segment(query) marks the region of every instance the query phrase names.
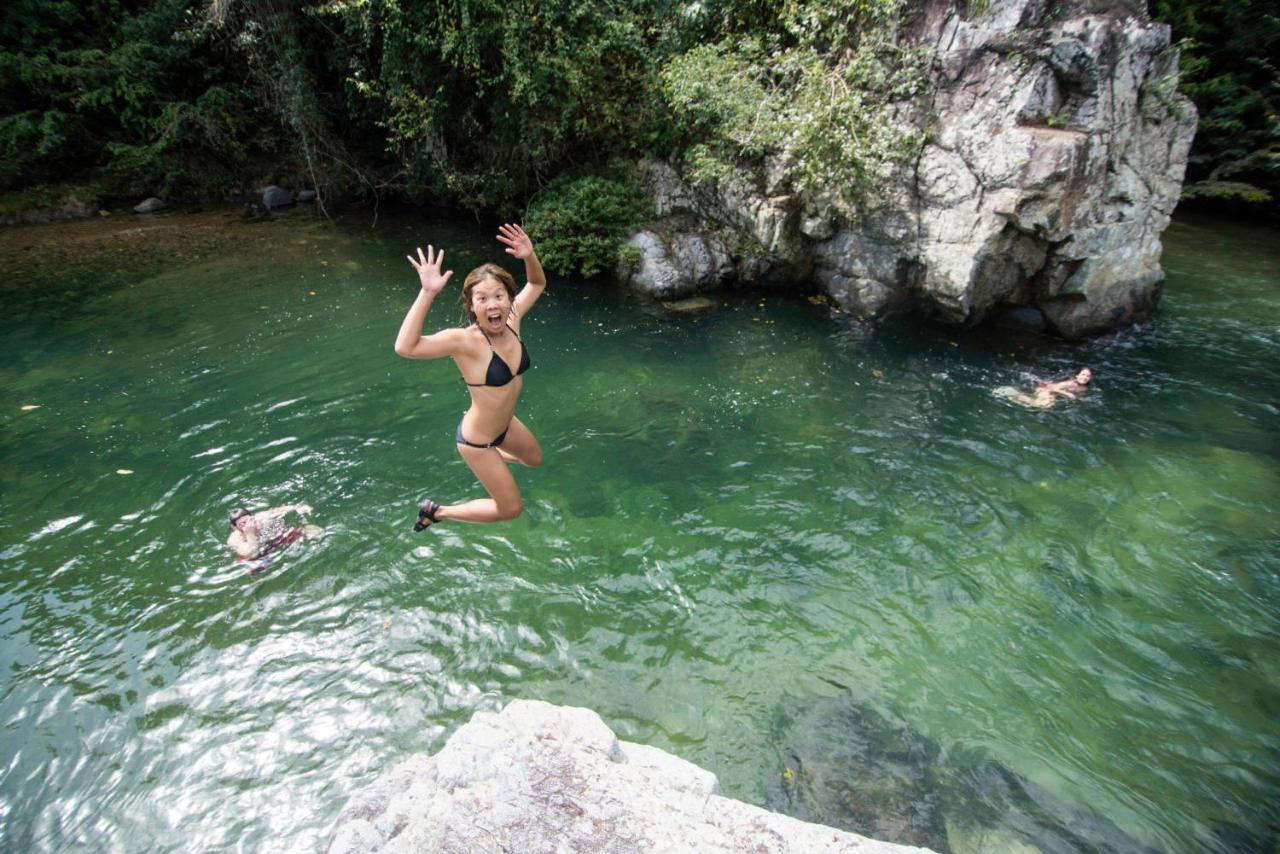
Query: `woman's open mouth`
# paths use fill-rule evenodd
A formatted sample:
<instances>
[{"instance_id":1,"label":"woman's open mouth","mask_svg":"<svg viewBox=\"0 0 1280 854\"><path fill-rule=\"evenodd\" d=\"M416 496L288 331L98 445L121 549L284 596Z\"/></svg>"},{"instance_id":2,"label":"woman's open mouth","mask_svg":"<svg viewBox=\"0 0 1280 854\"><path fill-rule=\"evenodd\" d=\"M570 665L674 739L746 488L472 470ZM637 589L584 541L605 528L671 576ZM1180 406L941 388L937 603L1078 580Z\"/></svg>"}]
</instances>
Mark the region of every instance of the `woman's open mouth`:
<instances>
[{"instance_id":1,"label":"woman's open mouth","mask_svg":"<svg viewBox=\"0 0 1280 854\"><path fill-rule=\"evenodd\" d=\"M501 325L502 320L500 311L495 310L495 311L490 312L486 315L486 319L490 326L496 328Z\"/></svg>"}]
</instances>

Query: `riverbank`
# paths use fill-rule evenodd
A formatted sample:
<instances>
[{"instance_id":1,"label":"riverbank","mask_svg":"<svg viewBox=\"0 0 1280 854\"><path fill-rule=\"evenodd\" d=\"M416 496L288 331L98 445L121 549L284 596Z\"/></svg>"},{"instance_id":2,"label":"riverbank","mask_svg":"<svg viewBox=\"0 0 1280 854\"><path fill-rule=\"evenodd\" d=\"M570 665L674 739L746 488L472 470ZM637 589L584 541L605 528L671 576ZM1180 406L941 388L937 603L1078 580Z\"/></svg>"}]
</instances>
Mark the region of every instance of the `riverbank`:
<instances>
[{"instance_id":1,"label":"riverbank","mask_svg":"<svg viewBox=\"0 0 1280 854\"><path fill-rule=\"evenodd\" d=\"M4 271L6 287L21 284L37 287L69 279L90 279L101 275L105 281L143 278L165 270L214 258L231 250L268 257L277 241L295 239L294 233L324 228L327 223L310 208L293 209L276 218L246 219L242 205L180 208L152 214L138 214L126 208L73 220L0 227L0 271Z\"/></svg>"}]
</instances>

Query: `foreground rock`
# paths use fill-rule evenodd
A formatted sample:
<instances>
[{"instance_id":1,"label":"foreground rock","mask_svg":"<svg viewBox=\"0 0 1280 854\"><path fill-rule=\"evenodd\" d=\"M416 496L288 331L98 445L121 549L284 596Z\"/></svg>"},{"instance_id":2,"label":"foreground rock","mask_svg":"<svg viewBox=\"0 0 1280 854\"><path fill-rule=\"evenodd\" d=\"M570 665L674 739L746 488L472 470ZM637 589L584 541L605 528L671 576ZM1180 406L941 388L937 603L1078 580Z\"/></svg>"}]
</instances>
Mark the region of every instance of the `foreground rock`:
<instances>
[{"instance_id":1,"label":"foreground rock","mask_svg":"<svg viewBox=\"0 0 1280 854\"><path fill-rule=\"evenodd\" d=\"M692 187L670 164L650 163L646 171L661 219L629 241L644 254L632 285L667 300L735 282L755 285L814 281L843 307L870 318L909 308L950 324L969 325L1014 307L1034 307L1061 336L1080 337L1143 318L1155 307L1163 280L1160 237L1177 202L1196 121L1194 106L1176 91L1178 68L1168 26L1149 22L1138 6L1115 0L993 0L987 4L926 0L905 40L931 49L926 108L885 111L900 125L929 129L920 157L880 182L853 216L841 215L830 202L798 194L790 185L784 152L716 187ZM747 243L758 250L748 256L729 255L728 247Z\"/></svg>"},{"instance_id":2,"label":"foreground rock","mask_svg":"<svg viewBox=\"0 0 1280 854\"><path fill-rule=\"evenodd\" d=\"M332 854L364 852L461 852L490 851L549 852L841 852L863 854L904 854L927 851L878 841L790 818L720 796L715 775L655 748L620 741L594 712L533 701L514 701L499 714L479 712L434 756L415 755L391 769L352 799L337 819L328 850Z\"/></svg>"}]
</instances>

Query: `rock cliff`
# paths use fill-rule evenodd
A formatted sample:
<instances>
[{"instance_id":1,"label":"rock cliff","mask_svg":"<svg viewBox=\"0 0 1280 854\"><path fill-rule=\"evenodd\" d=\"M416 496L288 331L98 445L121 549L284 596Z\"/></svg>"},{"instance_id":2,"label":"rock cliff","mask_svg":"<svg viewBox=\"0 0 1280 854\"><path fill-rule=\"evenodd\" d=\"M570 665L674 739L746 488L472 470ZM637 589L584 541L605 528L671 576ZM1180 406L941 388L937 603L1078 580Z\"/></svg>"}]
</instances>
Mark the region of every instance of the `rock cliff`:
<instances>
[{"instance_id":1,"label":"rock cliff","mask_svg":"<svg viewBox=\"0 0 1280 854\"><path fill-rule=\"evenodd\" d=\"M435 756L413 756L389 770L350 800L338 819L330 839L328 854L363 854L367 852L678 852L841 852L845 854L928 854L926 849L890 844L783 816L721 796L715 775L655 748L620 741L594 712L533 701L514 701L498 714L480 712L458 730Z\"/></svg>"},{"instance_id":2,"label":"rock cliff","mask_svg":"<svg viewBox=\"0 0 1280 854\"><path fill-rule=\"evenodd\" d=\"M854 216L838 214L833 205L792 192L782 157L772 158L715 187L694 186L671 164L651 162L644 167L661 218L629 241L644 253L640 270L625 274L636 287L665 299L732 284L766 285L814 282L841 306L869 318L908 308L947 323L969 326L1008 309L1033 308L1063 337L1081 337L1145 317L1155 306L1161 289L1160 238L1177 201L1196 121L1193 104L1177 92L1177 58L1167 26L1148 22L1142 9L1113 0L994 0L979 12L941 0L928 0L904 32L904 39L929 48L927 106L888 110L890 116L927 134L919 156L866 196Z\"/></svg>"}]
</instances>

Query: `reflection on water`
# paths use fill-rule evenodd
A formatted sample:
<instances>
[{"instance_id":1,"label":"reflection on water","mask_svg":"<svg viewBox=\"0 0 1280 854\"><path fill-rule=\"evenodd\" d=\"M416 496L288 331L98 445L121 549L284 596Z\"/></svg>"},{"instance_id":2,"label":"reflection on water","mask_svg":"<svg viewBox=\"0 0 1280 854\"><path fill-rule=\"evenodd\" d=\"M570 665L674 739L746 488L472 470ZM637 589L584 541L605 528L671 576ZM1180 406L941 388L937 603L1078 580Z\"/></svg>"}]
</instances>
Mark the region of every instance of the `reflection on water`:
<instances>
[{"instance_id":1,"label":"reflection on water","mask_svg":"<svg viewBox=\"0 0 1280 854\"><path fill-rule=\"evenodd\" d=\"M0 283L10 314L0 319L0 673L0 849L315 849L352 788L407 752L433 749L474 712L519 696L593 707L625 738L662 747L718 773L727 795L884 836L962 851L1015 843L1054 850L1270 851L1280 802L1280 625L1277 256L1267 232L1185 219L1168 232L1166 302L1153 322L1079 345L1008 333L866 328L807 301L737 294L706 314L676 315L600 285L558 281L526 325L534 363L520 411L547 451L543 468L517 472L528 511L512 524L409 531L419 499L460 500L478 492L451 439L467 395L452 366L396 359L390 343L414 291L403 250L430 238L460 272L501 255L471 224L403 219L379 227L220 223L231 234L181 266L38 282L11 264ZM224 548L227 509L307 501L327 536L293 548L262 575L249 577ZM1098 385L1080 403L1032 413L991 397L990 388L1063 375L1092 365ZM442 302L432 323L454 323L453 307ZM56 239L55 226L22 239Z\"/></svg>"}]
</instances>

